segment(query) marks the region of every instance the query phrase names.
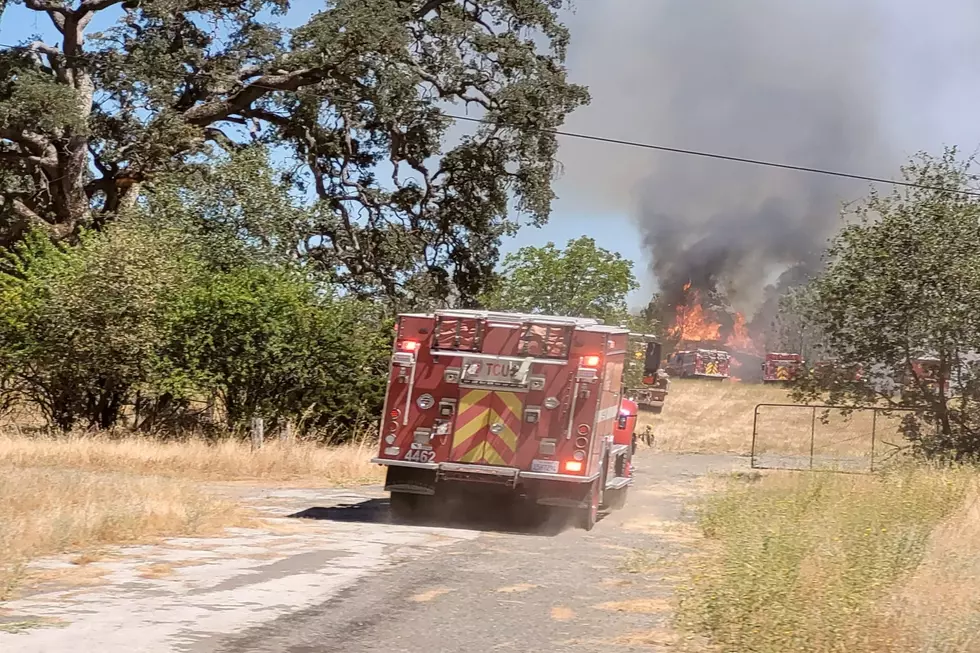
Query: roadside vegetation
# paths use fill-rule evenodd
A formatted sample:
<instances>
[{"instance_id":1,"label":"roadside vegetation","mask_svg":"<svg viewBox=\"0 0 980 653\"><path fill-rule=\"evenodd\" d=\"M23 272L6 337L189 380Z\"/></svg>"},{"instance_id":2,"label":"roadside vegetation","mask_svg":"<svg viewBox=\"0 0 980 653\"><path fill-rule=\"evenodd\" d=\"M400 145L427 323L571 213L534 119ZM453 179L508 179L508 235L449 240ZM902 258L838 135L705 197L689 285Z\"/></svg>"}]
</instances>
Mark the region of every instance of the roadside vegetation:
<instances>
[{"instance_id":1,"label":"roadside vegetation","mask_svg":"<svg viewBox=\"0 0 980 653\"><path fill-rule=\"evenodd\" d=\"M269 442L255 452L248 443L230 439L212 442L197 438L169 441L146 437L111 438L107 436L78 435L52 438L29 438L0 434L0 469L9 466L15 468L78 470L99 473L116 472L201 481L302 482L314 486L339 486L375 482L381 479L381 468L369 462L376 448L373 440L362 438L356 441L334 446L323 446L314 442Z\"/></svg>"},{"instance_id":2,"label":"roadside vegetation","mask_svg":"<svg viewBox=\"0 0 980 653\"><path fill-rule=\"evenodd\" d=\"M701 504L698 521L705 537L701 551L692 558L688 587L680 594L679 624L709 638L722 649L751 653L781 653L787 651L877 653L924 651L967 653L980 647L980 631L975 607L980 599L980 476L973 468L943 468L909 465L876 476L770 473L753 483L733 480L725 490Z\"/></svg>"},{"instance_id":3,"label":"roadside vegetation","mask_svg":"<svg viewBox=\"0 0 980 653\"><path fill-rule=\"evenodd\" d=\"M241 506L215 497L197 484L178 479L112 471L93 471L63 467L10 465L11 442L0 440L0 564L0 601L10 597L24 581L29 581L38 570L27 567L32 560L51 554L86 551L103 546L145 541L164 536L217 534L228 526L249 524L250 516Z\"/></svg>"},{"instance_id":4,"label":"roadside vegetation","mask_svg":"<svg viewBox=\"0 0 980 653\"><path fill-rule=\"evenodd\" d=\"M689 560L688 583L679 596L678 625L705 637L721 650L757 653L804 651L811 653L970 653L980 648L980 510L980 361L980 290L980 203L977 199L972 160L960 160L951 149L939 157L917 156L901 171L910 186L887 194L872 192L833 241L823 271L784 302L783 324L797 324L796 337L810 341L836 362L829 372L804 376L790 387L793 400L836 405L845 411L856 406L916 407L888 424L896 451L902 452L874 475L767 471L751 482L736 479L697 506L702 543ZM768 424L770 450L802 454L791 433L800 426L788 417ZM839 424L838 453L847 453L854 440L847 437L847 424L860 437L857 413ZM750 403L763 403L764 389L731 410L732 419L743 422ZM712 443L723 451L732 448L722 428ZM916 363L926 356L935 363L930 373ZM727 411L720 407L716 414L724 423ZM698 405L710 410L711 400ZM733 399L738 390L724 391Z\"/></svg>"}]
</instances>

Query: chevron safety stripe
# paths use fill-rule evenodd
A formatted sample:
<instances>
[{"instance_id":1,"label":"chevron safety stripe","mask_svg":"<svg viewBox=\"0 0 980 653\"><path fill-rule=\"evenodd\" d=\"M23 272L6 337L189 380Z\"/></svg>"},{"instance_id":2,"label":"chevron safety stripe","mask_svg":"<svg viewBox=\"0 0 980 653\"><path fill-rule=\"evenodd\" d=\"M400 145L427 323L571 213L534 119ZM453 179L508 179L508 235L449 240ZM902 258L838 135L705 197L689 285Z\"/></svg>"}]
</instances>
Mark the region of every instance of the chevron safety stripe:
<instances>
[{"instance_id":1,"label":"chevron safety stripe","mask_svg":"<svg viewBox=\"0 0 980 653\"><path fill-rule=\"evenodd\" d=\"M489 423L490 427L487 432L486 443L484 451L484 457L487 463L493 465L513 465L516 459L518 439L521 428L523 405L520 397L517 393L509 392L496 392L491 403Z\"/></svg>"},{"instance_id":2,"label":"chevron safety stripe","mask_svg":"<svg viewBox=\"0 0 980 653\"><path fill-rule=\"evenodd\" d=\"M454 461L472 463L480 462L483 458L485 441L484 434L490 415L489 400L492 392L485 390L469 390L460 397L459 407L455 423L454 433L450 459Z\"/></svg>"}]
</instances>

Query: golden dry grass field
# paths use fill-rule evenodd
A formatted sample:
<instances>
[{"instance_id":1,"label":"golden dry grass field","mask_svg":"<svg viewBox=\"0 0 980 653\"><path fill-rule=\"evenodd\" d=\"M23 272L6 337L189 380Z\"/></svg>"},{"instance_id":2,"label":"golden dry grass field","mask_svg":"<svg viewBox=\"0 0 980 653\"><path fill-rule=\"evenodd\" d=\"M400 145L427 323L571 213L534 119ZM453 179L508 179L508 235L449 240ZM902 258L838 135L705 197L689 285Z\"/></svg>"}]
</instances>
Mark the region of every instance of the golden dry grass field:
<instances>
[{"instance_id":1,"label":"golden dry grass field","mask_svg":"<svg viewBox=\"0 0 980 653\"><path fill-rule=\"evenodd\" d=\"M663 414L641 413L638 430L652 429L656 450L674 453L727 453L747 455L751 448L755 409L758 404L792 404L785 387L750 383L681 379L672 381ZM757 433L756 452L763 461L784 456L807 462L811 451L811 428L813 435L813 455L824 466L832 466L838 461L845 461L852 467L869 466L872 450L872 430L875 436L874 451L876 464L892 456L897 448L906 444L898 431L901 414L873 416L871 412L857 411L847 416L838 411L813 410L798 405L760 407L755 425Z\"/></svg>"},{"instance_id":2,"label":"golden dry grass field","mask_svg":"<svg viewBox=\"0 0 980 653\"><path fill-rule=\"evenodd\" d=\"M980 474L975 467L941 468L894 457L875 474L833 474L778 470L734 477L696 507L703 537L687 568L687 583L679 598L679 627L706 637L721 650L757 653L804 651L811 653L976 653L980 648ZM645 417L656 433L655 449L670 451L746 453L750 447L755 405L762 403L789 403L784 391L772 386L685 381L673 383L664 413ZM806 408L775 407L760 410L757 449L763 459L778 454L807 466L812 424L815 454L835 460L854 459L868 463L872 415L828 415L824 424ZM898 418L879 415L876 426L879 454L903 443L897 432Z\"/></svg>"},{"instance_id":3,"label":"golden dry grass field","mask_svg":"<svg viewBox=\"0 0 980 653\"><path fill-rule=\"evenodd\" d=\"M214 533L230 525L247 523L250 515L236 504L216 497L205 482L296 483L313 486L351 485L381 480L381 469L369 462L374 446L363 442L339 447L322 447L298 441L285 446L273 441L254 453L247 444L229 441L211 445L201 440L170 442L141 438L118 439L96 436L56 438L23 437L0 429L0 601L25 577L27 561L59 552L82 552L106 545L145 541L160 537Z\"/></svg>"}]
</instances>

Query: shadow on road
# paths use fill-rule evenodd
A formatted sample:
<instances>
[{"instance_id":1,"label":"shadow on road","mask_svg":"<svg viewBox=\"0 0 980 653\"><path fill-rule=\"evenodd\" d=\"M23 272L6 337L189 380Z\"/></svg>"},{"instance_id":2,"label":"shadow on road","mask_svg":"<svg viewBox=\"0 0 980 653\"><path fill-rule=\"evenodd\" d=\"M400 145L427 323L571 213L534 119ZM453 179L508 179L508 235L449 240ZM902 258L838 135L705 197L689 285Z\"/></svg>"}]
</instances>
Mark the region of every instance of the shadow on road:
<instances>
[{"instance_id":1,"label":"shadow on road","mask_svg":"<svg viewBox=\"0 0 980 653\"><path fill-rule=\"evenodd\" d=\"M477 501L457 502L442 501L432 505L430 510L421 512L410 520L400 520L391 515L389 499L371 499L362 502L326 507L312 507L290 515L291 518L310 519L351 523L391 524L474 530L534 536L555 536L575 526L572 517L567 511L546 508L522 502L512 502L504 506L499 502L481 502Z\"/></svg>"}]
</instances>

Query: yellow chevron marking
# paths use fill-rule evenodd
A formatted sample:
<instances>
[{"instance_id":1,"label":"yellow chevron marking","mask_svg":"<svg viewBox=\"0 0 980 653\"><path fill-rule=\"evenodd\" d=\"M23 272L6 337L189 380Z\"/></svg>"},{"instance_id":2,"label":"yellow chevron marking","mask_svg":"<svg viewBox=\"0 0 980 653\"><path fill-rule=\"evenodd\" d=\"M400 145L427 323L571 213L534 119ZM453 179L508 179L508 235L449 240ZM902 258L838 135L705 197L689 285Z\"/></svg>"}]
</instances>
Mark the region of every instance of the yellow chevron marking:
<instances>
[{"instance_id":1,"label":"yellow chevron marking","mask_svg":"<svg viewBox=\"0 0 980 653\"><path fill-rule=\"evenodd\" d=\"M483 457L487 445L485 441L481 441L476 444L465 454L459 458L459 462L472 463L478 463Z\"/></svg>"},{"instance_id":2,"label":"yellow chevron marking","mask_svg":"<svg viewBox=\"0 0 980 653\"><path fill-rule=\"evenodd\" d=\"M489 409L484 409L466 422L462 424L457 423L454 432L453 442L452 446L455 448L462 444L487 424L488 412ZM489 391L479 390L471 390L461 397L457 415L463 415L475 406L478 406L489 395Z\"/></svg>"},{"instance_id":3,"label":"yellow chevron marking","mask_svg":"<svg viewBox=\"0 0 980 653\"><path fill-rule=\"evenodd\" d=\"M504 465L505 462L501 455L497 452L495 448L487 442L483 442L484 458L489 465Z\"/></svg>"},{"instance_id":4,"label":"yellow chevron marking","mask_svg":"<svg viewBox=\"0 0 980 653\"><path fill-rule=\"evenodd\" d=\"M500 433L495 434L501 441L505 443L512 452L516 450L517 442L517 436L513 430L507 424L502 416L491 408L489 424L500 423L503 427Z\"/></svg>"},{"instance_id":5,"label":"yellow chevron marking","mask_svg":"<svg viewBox=\"0 0 980 653\"><path fill-rule=\"evenodd\" d=\"M516 393L510 392L499 392L495 394L514 416L516 420L521 420L523 407L520 397Z\"/></svg>"},{"instance_id":6,"label":"yellow chevron marking","mask_svg":"<svg viewBox=\"0 0 980 653\"><path fill-rule=\"evenodd\" d=\"M456 428L454 432L453 445L454 448L459 446L486 426L489 409L482 411L464 424Z\"/></svg>"}]
</instances>

